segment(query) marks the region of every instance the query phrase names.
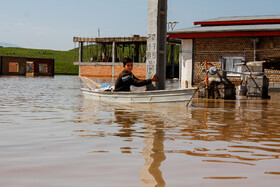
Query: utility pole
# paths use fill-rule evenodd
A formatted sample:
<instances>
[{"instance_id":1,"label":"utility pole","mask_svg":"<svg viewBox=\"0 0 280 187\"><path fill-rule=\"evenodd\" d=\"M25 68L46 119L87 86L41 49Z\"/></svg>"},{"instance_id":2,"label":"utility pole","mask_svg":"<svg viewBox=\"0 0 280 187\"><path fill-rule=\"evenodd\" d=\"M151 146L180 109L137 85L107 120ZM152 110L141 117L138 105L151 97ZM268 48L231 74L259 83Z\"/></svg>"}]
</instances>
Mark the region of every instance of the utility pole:
<instances>
[{"instance_id":1,"label":"utility pole","mask_svg":"<svg viewBox=\"0 0 280 187\"><path fill-rule=\"evenodd\" d=\"M167 0L148 0L148 20L147 41L146 64L146 78L150 78L156 73L159 78L158 82L151 84L147 86L147 90L165 90L166 66L166 47L167 13Z\"/></svg>"}]
</instances>

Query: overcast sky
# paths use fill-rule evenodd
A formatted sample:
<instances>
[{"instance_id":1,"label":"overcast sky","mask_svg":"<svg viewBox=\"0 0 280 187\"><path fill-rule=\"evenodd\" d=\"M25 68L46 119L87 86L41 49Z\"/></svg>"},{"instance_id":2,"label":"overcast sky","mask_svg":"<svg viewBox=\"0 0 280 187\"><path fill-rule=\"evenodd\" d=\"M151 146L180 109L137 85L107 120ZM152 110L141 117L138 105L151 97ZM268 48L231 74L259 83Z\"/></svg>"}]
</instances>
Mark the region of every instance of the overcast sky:
<instances>
[{"instance_id":1,"label":"overcast sky","mask_svg":"<svg viewBox=\"0 0 280 187\"><path fill-rule=\"evenodd\" d=\"M74 47L72 40L74 36L83 37L98 37L98 27L101 32L101 37L118 36L132 36L133 34L146 35L147 25L147 16L148 0L0 0L0 42L12 43L27 48L52 49L59 50L68 50ZM272 15L280 15L280 0L168 0L168 21L178 21L179 23L175 29L185 28L193 26L193 22L195 21L219 17L232 16Z\"/></svg>"}]
</instances>

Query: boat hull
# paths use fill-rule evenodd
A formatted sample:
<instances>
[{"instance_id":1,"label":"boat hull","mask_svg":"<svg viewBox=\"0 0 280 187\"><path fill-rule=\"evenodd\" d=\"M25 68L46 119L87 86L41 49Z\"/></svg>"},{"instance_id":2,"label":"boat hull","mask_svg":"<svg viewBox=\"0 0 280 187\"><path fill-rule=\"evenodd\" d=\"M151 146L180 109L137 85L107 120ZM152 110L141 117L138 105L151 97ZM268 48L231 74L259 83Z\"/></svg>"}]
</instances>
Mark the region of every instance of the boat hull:
<instances>
[{"instance_id":1,"label":"boat hull","mask_svg":"<svg viewBox=\"0 0 280 187\"><path fill-rule=\"evenodd\" d=\"M127 103L144 104L153 104L166 105L183 106L187 106L190 101L195 93L197 89L189 89L167 90L148 91L126 92L108 92L91 90L87 88L82 88L82 92L83 92L85 98L109 102Z\"/></svg>"}]
</instances>

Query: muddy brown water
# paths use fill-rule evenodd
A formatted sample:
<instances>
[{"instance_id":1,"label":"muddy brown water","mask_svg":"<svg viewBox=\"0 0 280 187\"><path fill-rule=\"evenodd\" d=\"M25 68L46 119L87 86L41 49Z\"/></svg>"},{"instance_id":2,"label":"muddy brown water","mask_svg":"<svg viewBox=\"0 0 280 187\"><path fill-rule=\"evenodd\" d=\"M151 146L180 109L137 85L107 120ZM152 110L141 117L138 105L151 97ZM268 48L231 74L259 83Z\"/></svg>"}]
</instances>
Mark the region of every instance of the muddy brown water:
<instances>
[{"instance_id":1,"label":"muddy brown water","mask_svg":"<svg viewBox=\"0 0 280 187\"><path fill-rule=\"evenodd\" d=\"M77 76L56 76L51 78L0 77L0 172L0 186L138 186L264 186L280 186L280 93L271 93L271 100L248 100L226 101L198 99L194 98L188 108L180 107L168 107L153 105L121 105L114 103L107 103L84 99L79 88L83 86ZM179 83L175 81L168 81L168 87L175 88ZM100 82L105 80L96 80Z\"/></svg>"}]
</instances>

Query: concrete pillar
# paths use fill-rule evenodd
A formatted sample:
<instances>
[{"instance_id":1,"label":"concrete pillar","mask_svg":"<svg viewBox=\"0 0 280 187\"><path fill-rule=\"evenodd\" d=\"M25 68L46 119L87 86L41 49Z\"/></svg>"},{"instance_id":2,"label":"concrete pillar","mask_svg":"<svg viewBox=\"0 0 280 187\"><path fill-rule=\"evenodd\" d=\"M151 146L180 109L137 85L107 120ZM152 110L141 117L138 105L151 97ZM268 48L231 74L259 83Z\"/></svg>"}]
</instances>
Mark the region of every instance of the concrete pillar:
<instances>
[{"instance_id":1,"label":"concrete pillar","mask_svg":"<svg viewBox=\"0 0 280 187\"><path fill-rule=\"evenodd\" d=\"M79 62L83 62L83 42L79 42Z\"/></svg>"},{"instance_id":2,"label":"concrete pillar","mask_svg":"<svg viewBox=\"0 0 280 187\"><path fill-rule=\"evenodd\" d=\"M147 36L146 69L146 79L150 78L156 73L159 78L158 82L147 86L147 90L165 90L166 66L166 40L167 18L167 0L149 0L148 11L148 28L147 32L148 36Z\"/></svg>"},{"instance_id":3,"label":"concrete pillar","mask_svg":"<svg viewBox=\"0 0 280 187\"><path fill-rule=\"evenodd\" d=\"M117 52L116 47L116 42L113 42L112 45L112 62L116 62L117 53L115 52Z\"/></svg>"},{"instance_id":4,"label":"concrete pillar","mask_svg":"<svg viewBox=\"0 0 280 187\"><path fill-rule=\"evenodd\" d=\"M193 49L193 40L191 39L184 39L186 40L182 40L180 56L180 64L179 66L180 70L180 74L181 88L191 88L192 86L193 68L193 61L192 57Z\"/></svg>"},{"instance_id":5,"label":"concrete pillar","mask_svg":"<svg viewBox=\"0 0 280 187\"><path fill-rule=\"evenodd\" d=\"M114 78L115 74L115 65L114 64L116 60L116 55L117 57L116 53L117 49L116 51L116 42L113 42L112 45L112 63L113 61L112 70L112 78Z\"/></svg>"}]
</instances>

